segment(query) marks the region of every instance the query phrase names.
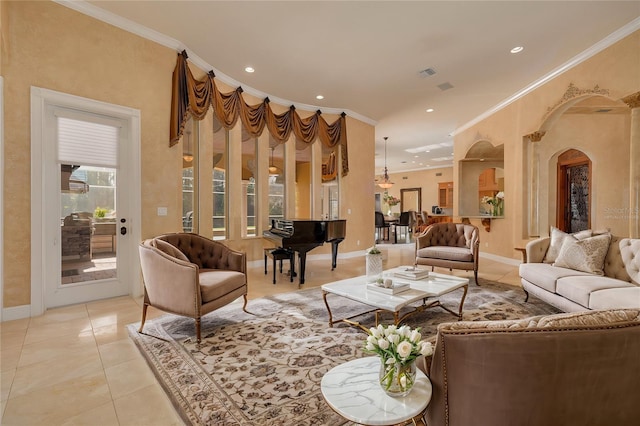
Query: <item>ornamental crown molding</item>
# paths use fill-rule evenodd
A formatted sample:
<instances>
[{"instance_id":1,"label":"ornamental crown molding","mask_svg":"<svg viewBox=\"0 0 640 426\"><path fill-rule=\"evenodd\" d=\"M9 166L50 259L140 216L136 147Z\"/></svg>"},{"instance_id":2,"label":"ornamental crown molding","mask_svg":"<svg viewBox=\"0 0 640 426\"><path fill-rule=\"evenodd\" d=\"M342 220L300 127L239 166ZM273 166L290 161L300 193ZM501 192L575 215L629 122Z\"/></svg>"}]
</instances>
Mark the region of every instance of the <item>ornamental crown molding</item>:
<instances>
[{"instance_id":1,"label":"ornamental crown molding","mask_svg":"<svg viewBox=\"0 0 640 426\"><path fill-rule=\"evenodd\" d=\"M596 84L593 89L581 89L576 86L572 83L570 83L567 89L559 101L558 101L552 106L548 107L546 115L548 116L549 114L561 105L572 99L582 96L591 94L592 95L596 95L609 96L609 89L602 89Z\"/></svg>"},{"instance_id":2,"label":"ornamental crown molding","mask_svg":"<svg viewBox=\"0 0 640 426\"><path fill-rule=\"evenodd\" d=\"M639 108L640 106L640 92L636 92L636 93L630 95L622 98L621 99L628 107L632 109Z\"/></svg>"}]
</instances>

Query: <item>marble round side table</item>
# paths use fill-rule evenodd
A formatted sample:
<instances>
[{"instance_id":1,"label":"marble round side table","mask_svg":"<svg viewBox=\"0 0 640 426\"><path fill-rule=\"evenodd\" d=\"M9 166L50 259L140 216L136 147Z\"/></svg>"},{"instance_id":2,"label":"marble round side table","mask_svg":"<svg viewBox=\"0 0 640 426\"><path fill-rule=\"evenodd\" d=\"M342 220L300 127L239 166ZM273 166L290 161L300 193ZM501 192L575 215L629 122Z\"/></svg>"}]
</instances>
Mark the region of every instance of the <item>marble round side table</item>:
<instances>
[{"instance_id":1,"label":"marble round side table","mask_svg":"<svg viewBox=\"0 0 640 426\"><path fill-rule=\"evenodd\" d=\"M378 383L380 360L378 356L372 356L353 360L337 366L326 373L321 380L321 390L325 400L332 409L346 419L364 425L374 426L379 425L396 425L421 416L425 410L431 398L432 387L430 381L420 369L417 370L416 382L410 394L405 397L395 398L387 395Z\"/></svg>"}]
</instances>

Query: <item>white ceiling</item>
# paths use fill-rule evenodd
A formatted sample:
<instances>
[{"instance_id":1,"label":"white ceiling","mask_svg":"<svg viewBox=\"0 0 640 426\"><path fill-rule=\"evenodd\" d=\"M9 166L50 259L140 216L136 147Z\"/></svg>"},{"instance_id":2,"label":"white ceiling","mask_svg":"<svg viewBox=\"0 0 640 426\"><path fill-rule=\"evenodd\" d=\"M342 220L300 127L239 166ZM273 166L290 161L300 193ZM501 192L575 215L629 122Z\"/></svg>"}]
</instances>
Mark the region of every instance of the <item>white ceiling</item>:
<instances>
[{"instance_id":1,"label":"white ceiling","mask_svg":"<svg viewBox=\"0 0 640 426\"><path fill-rule=\"evenodd\" d=\"M265 1L90 1L81 5L86 13L102 12L96 6L145 27L152 39L173 41L165 44L187 49L190 59L213 70L221 81L239 84L249 93L268 96L272 101L331 112L341 111L376 125L376 173L384 166L384 136L388 136L387 164L390 172L447 166L452 164L451 160L435 161L436 157L451 157L454 131L505 103L532 85L587 57L640 27L640 1ZM444 144L428 153L412 154L403 150L434 144ZM427 68L435 70L435 75L423 77L419 72ZM518 54L508 52L515 46L524 46L524 51ZM448 82L454 87L443 91L437 86ZM120 19L119 26L130 27L132 23ZM246 65L255 68L255 73L245 73ZM324 95L324 100L316 100L318 94Z\"/></svg>"}]
</instances>

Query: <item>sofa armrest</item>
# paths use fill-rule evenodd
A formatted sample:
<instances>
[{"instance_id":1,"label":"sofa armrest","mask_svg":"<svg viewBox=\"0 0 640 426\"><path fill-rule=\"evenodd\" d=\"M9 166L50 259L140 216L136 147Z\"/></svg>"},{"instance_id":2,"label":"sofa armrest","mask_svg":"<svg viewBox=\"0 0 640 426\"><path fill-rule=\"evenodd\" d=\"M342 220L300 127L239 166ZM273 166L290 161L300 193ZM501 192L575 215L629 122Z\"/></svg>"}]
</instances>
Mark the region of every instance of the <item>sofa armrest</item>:
<instances>
[{"instance_id":1,"label":"sofa armrest","mask_svg":"<svg viewBox=\"0 0 640 426\"><path fill-rule=\"evenodd\" d=\"M526 263L542 263L550 244L550 237L543 237L528 242L525 249L526 251Z\"/></svg>"}]
</instances>

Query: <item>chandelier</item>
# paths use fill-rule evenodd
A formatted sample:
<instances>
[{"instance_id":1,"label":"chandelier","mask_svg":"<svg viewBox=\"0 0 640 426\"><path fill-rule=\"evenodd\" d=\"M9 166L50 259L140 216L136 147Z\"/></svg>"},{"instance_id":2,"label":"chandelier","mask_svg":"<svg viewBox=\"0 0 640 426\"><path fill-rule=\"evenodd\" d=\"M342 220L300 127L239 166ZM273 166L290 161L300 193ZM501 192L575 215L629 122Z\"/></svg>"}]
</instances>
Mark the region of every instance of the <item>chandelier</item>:
<instances>
[{"instance_id":1,"label":"chandelier","mask_svg":"<svg viewBox=\"0 0 640 426\"><path fill-rule=\"evenodd\" d=\"M382 179L377 182L378 186L384 189L388 189L392 187L394 183L392 182L391 181L388 175L387 162L387 141L388 137L384 137L385 145L385 161L384 174Z\"/></svg>"}]
</instances>

